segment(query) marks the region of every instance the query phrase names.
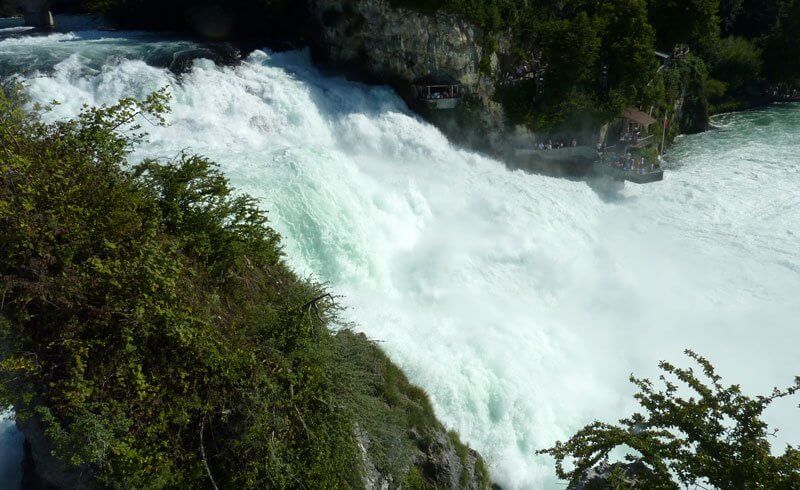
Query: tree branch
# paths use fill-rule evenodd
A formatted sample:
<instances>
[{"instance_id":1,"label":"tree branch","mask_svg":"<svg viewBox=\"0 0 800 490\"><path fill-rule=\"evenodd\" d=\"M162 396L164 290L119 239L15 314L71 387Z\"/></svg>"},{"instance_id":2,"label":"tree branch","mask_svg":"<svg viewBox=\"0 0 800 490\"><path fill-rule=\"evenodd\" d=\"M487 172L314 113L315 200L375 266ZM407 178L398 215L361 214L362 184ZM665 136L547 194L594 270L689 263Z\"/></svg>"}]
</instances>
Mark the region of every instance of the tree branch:
<instances>
[{"instance_id":1,"label":"tree branch","mask_svg":"<svg viewBox=\"0 0 800 490\"><path fill-rule=\"evenodd\" d=\"M204 435L205 415L201 421L200 434L200 444L201 454L207 475L214 489L215 490L219 490L219 489L214 479L209 465L206 456L204 445Z\"/></svg>"}]
</instances>

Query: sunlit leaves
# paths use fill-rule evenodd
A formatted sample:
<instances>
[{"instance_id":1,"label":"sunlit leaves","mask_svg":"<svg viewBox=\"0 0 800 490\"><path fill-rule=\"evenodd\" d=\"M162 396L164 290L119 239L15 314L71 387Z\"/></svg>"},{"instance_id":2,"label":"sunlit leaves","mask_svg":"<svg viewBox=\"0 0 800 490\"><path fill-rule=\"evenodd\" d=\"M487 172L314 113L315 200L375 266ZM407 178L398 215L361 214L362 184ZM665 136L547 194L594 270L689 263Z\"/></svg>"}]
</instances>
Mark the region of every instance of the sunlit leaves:
<instances>
[{"instance_id":1,"label":"sunlit leaves","mask_svg":"<svg viewBox=\"0 0 800 490\"><path fill-rule=\"evenodd\" d=\"M558 476L575 484L584 477L585 471L608 459L613 450L620 448L627 450L626 461L644 463L649 470L638 482L648 488L677 488L681 485L711 485L716 488L795 488L800 482L800 461L794 448L789 447L783 456L772 456L769 438L772 434L762 418L763 412L776 400L800 392L800 377L793 386L783 389L776 388L770 395L753 397L743 394L739 385L725 386L710 361L691 351L685 352L700 367L700 374L691 368L681 368L667 362L661 362L660 388L650 380L631 376L631 382L639 389L635 397L644 410L613 425L596 422L582 429L570 439L540 453L549 454L556 458L556 469ZM571 469L564 466L567 461L573 462Z\"/></svg>"}]
</instances>

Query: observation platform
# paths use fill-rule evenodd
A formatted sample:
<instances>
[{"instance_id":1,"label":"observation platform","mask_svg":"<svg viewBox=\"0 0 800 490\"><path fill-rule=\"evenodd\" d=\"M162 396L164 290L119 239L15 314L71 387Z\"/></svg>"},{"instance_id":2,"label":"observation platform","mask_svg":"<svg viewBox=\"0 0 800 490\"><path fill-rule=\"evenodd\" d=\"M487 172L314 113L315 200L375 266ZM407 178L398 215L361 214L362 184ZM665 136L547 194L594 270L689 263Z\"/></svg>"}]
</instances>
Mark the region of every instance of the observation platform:
<instances>
[{"instance_id":1,"label":"observation platform","mask_svg":"<svg viewBox=\"0 0 800 490\"><path fill-rule=\"evenodd\" d=\"M562 162L566 163L575 162L576 160L593 161L597 159L597 151L592 148L584 146L579 146L575 147L567 147L541 150L539 149L533 149L519 148L514 150L517 157L529 157L536 160L555 162Z\"/></svg>"},{"instance_id":2,"label":"observation platform","mask_svg":"<svg viewBox=\"0 0 800 490\"><path fill-rule=\"evenodd\" d=\"M416 91L417 99L423 106L430 110L452 110L457 108L463 93L463 86L459 81L448 75L431 75L417 79L414 84Z\"/></svg>"},{"instance_id":3,"label":"observation platform","mask_svg":"<svg viewBox=\"0 0 800 490\"><path fill-rule=\"evenodd\" d=\"M592 164L598 157L596 150L587 146L565 147L548 149L530 148L516 148L510 156L514 165L518 168L532 172L551 176L584 177L589 175L592 170Z\"/></svg>"},{"instance_id":4,"label":"observation platform","mask_svg":"<svg viewBox=\"0 0 800 490\"><path fill-rule=\"evenodd\" d=\"M652 171L646 168L642 169L628 169L616 167L600 161L596 161L593 165L593 169L596 174L604 175L612 178L617 181L627 181L639 184L644 184L658 182L664 180L664 171L660 168L654 168Z\"/></svg>"}]
</instances>

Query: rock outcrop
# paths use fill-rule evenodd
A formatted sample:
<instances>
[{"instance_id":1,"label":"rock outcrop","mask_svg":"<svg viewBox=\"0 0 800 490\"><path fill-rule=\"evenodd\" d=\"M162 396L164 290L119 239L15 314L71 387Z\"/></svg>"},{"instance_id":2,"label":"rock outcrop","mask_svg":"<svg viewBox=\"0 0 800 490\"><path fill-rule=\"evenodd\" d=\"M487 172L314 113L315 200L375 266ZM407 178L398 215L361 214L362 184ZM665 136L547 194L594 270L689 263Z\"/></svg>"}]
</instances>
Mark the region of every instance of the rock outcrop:
<instances>
[{"instance_id":1,"label":"rock outcrop","mask_svg":"<svg viewBox=\"0 0 800 490\"><path fill-rule=\"evenodd\" d=\"M398 482L391 472L382 470L372 456L370 436L365 430L356 427L356 438L363 462L362 479L365 490L385 490L409 486L414 487L414 478L418 477L438 488L477 490L489 488L491 484L480 455L475 451L458 443L449 432L442 428L425 436L412 429L407 436L416 442L416 449L411 460L412 466L406 469L409 471L404 482Z\"/></svg>"},{"instance_id":2,"label":"rock outcrop","mask_svg":"<svg viewBox=\"0 0 800 490\"><path fill-rule=\"evenodd\" d=\"M629 463L617 463L601 462L601 463L585 472L580 482L568 485L568 490L611 490L617 488L637 488L637 482L641 483L650 473L650 469L641 462Z\"/></svg>"},{"instance_id":3,"label":"rock outcrop","mask_svg":"<svg viewBox=\"0 0 800 490\"><path fill-rule=\"evenodd\" d=\"M414 81L427 76L442 74L455 78L466 88L467 94L459 110L430 114L420 111L452 138L485 149L497 148L506 131L504 114L501 106L493 100L497 75L500 69L500 61L511 42L503 36L489 35L461 16L442 12L428 13L392 6L388 0L307 0L311 24L307 30L307 36L317 60L344 70L351 76L365 81L390 84L412 106L415 99Z\"/></svg>"},{"instance_id":4,"label":"rock outcrop","mask_svg":"<svg viewBox=\"0 0 800 490\"><path fill-rule=\"evenodd\" d=\"M448 430L437 419L427 394L411 383L397 366L393 364L383 352L362 334L341 332L336 336L342 343L346 355L373 375L368 384L367 397L358 402L358 410L354 417L354 436L361 462L360 474L364 488L371 490L407 488L474 489L489 490L491 483L486 465L480 455L459 439L456 433Z\"/></svg>"},{"instance_id":5,"label":"rock outcrop","mask_svg":"<svg viewBox=\"0 0 800 490\"><path fill-rule=\"evenodd\" d=\"M23 463L23 477L22 488L31 490L48 489L60 489L87 490L91 488L88 468L72 467L65 464L60 460L52 455L52 445L44 430L41 421L35 417L25 420L17 419L17 425L25 437L25 448Z\"/></svg>"}]
</instances>

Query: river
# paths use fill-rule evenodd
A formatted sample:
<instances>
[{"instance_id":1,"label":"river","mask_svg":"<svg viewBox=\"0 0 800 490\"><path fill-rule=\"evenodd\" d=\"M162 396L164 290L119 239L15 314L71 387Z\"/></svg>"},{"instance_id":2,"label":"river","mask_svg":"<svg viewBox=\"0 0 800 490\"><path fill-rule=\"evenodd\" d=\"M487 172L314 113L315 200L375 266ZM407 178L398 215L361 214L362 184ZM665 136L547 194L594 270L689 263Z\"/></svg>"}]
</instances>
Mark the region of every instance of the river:
<instances>
[{"instance_id":1,"label":"river","mask_svg":"<svg viewBox=\"0 0 800 490\"><path fill-rule=\"evenodd\" d=\"M171 158L186 149L215 158L236 187L260 199L285 241L288 262L298 271L328 282L347 307L347 318L381 344L410 377L429 392L439 417L486 457L494 480L508 488L557 488L551 460L533 454L595 419L614 421L635 409L628 374L655 375L659 359L683 363L682 349L692 348L714 362L725 379L754 394L791 383L800 366L800 105L777 105L751 112L716 117L717 130L680 139L665 160L666 180L656 184L616 188L507 170L502 163L454 146L437 130L412 114L389 88L367 86L318 72L305 51L250 53L239 66L219 66L208 60L196 60L178 74L166 68L172 55L198 48L185 41L138 33L83 31L0 39L0 76L22 73L33 101L59 101L47 119L73 117L83 105L109 104L124 96L141 96L167 85L174 98L169 127L149 127L150 137L132 156ZM767 412L767 420L781 429L774 446L800 442L800 422L796 400L780 402ZM17 465L19 437L4 429L0 433L6 465Z\"/></svg>"}]
</instances>

